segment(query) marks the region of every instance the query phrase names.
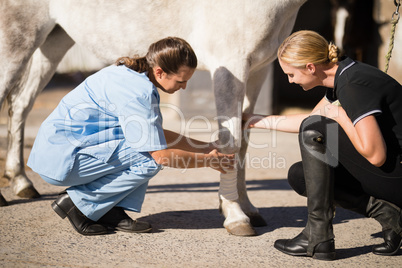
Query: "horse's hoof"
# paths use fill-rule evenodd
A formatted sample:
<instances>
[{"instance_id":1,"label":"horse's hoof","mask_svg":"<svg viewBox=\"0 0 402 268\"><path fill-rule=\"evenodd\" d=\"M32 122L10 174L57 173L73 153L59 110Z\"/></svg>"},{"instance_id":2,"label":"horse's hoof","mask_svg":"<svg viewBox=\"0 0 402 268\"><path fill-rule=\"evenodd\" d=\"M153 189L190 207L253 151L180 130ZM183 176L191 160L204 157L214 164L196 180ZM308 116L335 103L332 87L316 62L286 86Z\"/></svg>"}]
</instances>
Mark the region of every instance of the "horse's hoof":
<instances>
[{"instance_id":1,"label":"horse's hoof","mask_svg":"<svg viewBox=\"0 0 402 268\"><path fill-rule=\"evenodd\" d=\"M0 207L5 206L9 205L8 204L6 200L4 198L0 192Z\"/></svg>"},{"instance_id":2,"label":"horse's hoof","mask_svg":"<svg viewBox=\"0 0 402 268\"><path fill-rule=\"evenodd\" d=\"M250 220L251 225L254 227L262 227L267 226L267 224L263 217L262 217L258 214L254 215L250 215L252 216L248 215L248 216Z\"/></svg>"},{"instance_id":3,"label":"horse's hoof","mask_svg":"<svg viewBox=\"0 0 402 268\"><path fill-rule=\"evenodd\" d=\"M242 224L234 223L236 224L232 224L225 227L228 232L233 235L238 236L254 236L258 234L256 232L250 224L244 223L240 223Z\"/></svg>"},{"instance_id":4,"label":"horse's hoof","mask_svg":"<svg viewBox=\"0 0 402 268\"><path fill-rule=\"evenodd\" d=\"M18 196L22 198L27 198L29 199L34 198L38 198L42 197L40 195L33 186L31 186L26 188L25 188L21 190L17 193L16 192L17 196Z\"/></svg>"}]
</instances>

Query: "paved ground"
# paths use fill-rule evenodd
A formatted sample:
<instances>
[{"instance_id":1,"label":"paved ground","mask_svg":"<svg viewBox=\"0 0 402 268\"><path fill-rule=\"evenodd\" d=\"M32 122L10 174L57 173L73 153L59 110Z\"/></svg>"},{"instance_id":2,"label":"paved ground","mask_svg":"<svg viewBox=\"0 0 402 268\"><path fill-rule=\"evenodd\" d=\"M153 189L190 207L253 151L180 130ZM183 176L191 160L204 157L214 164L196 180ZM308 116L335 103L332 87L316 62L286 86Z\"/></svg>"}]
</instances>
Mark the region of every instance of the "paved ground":
<instances>
[{"instance_id":1,"label":"paved ground","mask_svg":"<svg viewBox=\"0 0 402 268\"><path fill-rule=\"evenodd\" d=\"M273 244L277 238L290 238L298 234L306 224L306 200L293 192L287 183L286 178L287 171L291 164L300 159L296 135L275 133L267 131L253 131L247 171L249 195L252 201L260 210L268 225L257 229L258 237L238 237L229 235L222 226L223 218L218 211L218 189L219 173L210 169L187 170L164 169L151 181L142 212L138 214L130 213L132 217L151 222L154 227L154 232L149 234L131 234L119 232L103 236L89 237L81 236L73 230L67 219L61 220L49 206L63 188L48 185L28 168L27 173L43 197L33 200L20 199L14 195L9 187L2 188L1 192L9 202L9 206L0 208L0 267L354 267L402 267L402 256L384 257L371 254L371 246L381 242L380 225L372 219L362 218L358 215L341 209L337 210L334 226L336 238L337 260L330 262L319 261L308 258L287 256L274 249ZM28 155L39 124L66 91L54 90L44 92L37 101L27 123L26 134L25 156ZM6 150L4 110L0 119L0 172L3 173ZM179 129L180 123L173 119L165 120L166 127L175 130ZM184 125L189 129L206 129L201 123L196 121L193 125ZM211 135L206 133L192 133L193 137L207 140Z\"/></svg>"}]
</instances>

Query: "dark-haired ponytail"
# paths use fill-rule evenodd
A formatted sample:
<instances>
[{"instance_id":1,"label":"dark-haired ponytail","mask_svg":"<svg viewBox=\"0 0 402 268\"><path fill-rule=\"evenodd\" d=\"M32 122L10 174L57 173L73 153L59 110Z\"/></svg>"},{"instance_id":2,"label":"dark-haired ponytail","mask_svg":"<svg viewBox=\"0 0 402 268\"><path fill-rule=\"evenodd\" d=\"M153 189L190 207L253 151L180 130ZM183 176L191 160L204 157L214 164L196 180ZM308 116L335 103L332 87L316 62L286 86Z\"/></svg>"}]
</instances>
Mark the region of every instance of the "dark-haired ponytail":
<instances>
[{"instance_id":1,"label":"dark-haired ponytail","mask_svg":"<svg viewBox=\"0 0 402 268\"><path fill-rule=\"evenodd\" d=\"M124 65L129 68L139 73L142 73L148 71L150 67L147 61L146 57L143 57L136 56L132 57L122 57L118 59L117 60L115 63L117 66L122 65Z\"/></svg>"},{"instance_id":2,"label":"dark-haired ponytail","mask_svg":"<svg viewBox=\"0 0 402 268\"><path fill-rule=\"evenodd\" d=\"M176 37L168 37L151 44L145 57L140 57L136 55L133 57L122 57L117 60L115 64L118 66L123 65L135 71L140 73L148 71L151 68L158 66L167 74L176 74L181 66L185 66L196 69L197 65L197 58L191 46L183 39Z\"/></svg>"}]
</instances>

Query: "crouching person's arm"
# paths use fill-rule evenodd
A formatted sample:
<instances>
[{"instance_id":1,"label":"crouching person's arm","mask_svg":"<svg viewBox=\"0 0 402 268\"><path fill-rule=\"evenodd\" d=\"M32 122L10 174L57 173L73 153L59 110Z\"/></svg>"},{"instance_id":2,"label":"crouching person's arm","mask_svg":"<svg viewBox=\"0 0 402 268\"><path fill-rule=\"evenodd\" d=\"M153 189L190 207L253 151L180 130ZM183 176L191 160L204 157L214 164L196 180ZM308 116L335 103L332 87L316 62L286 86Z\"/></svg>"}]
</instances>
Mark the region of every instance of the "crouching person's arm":
<instances>
[{"instance_id":1,"label":"crouching person's arm","mask_svg":"<svg viewBox=\"0 0 402 268\"><path fill-rule=\"evenodd\" d=\"M236 164L235 154L224 154L220 153L215 149L207 153L197 153L183 150L179 149L163 149L165 150L154 151L150 153L153 158L158 164L169 167L176 168L184 169L189 168L195 168L208 167L218 171L225 174L228 170L233 170Z\"/></svg>"}]
</instances>

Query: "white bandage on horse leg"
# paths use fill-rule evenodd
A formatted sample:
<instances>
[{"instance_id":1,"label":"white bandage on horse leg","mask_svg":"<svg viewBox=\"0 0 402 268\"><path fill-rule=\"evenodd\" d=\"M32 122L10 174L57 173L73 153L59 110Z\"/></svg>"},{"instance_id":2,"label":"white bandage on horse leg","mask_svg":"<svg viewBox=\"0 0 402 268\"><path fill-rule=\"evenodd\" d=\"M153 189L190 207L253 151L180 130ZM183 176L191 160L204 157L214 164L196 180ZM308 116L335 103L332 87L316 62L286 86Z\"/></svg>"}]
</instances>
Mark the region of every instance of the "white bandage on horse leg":
<instances>
[{"instance_id":1,"label":"white bandage on horse leg","mask_svg":"<svg viewBox=\"0 0 402 268\"><path fill-rule=\"evenodd\" d=\"M237 190L237 169L235 169L235 170L227 172L226 174L221 174L220 186L219 191L219 195L224 198L231 201L236 200L239 198Z\"/></svg>"}]
</instances>

